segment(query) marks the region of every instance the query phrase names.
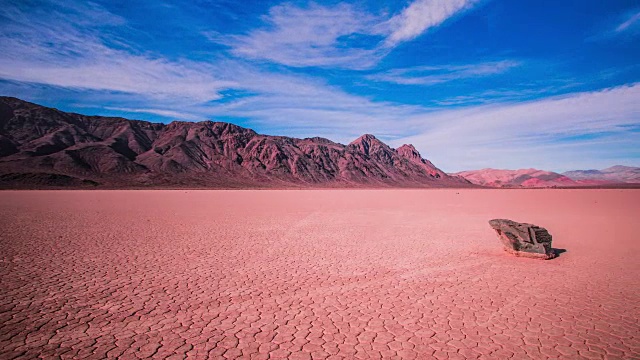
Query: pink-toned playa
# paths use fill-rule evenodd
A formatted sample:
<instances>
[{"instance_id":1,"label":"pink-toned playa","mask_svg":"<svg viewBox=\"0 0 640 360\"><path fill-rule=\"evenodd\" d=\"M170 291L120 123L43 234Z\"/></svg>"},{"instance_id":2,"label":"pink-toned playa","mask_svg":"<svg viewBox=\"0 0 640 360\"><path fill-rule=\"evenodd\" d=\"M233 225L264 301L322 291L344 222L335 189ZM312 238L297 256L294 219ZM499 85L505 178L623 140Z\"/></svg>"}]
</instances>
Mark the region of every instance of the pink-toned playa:
<instances>
[{"instance_id":1,"label":"pink-toned playa","mask_svg":"<svg viewBox=\"0 0 640 360\"><path fill-rule=\"evenodd\" d=\"M450 190L140 191L0 191L0 358L148 358L309 359L548 358L632 359L640 356L640 190ZM487 220L505 218L544 226L553 236L553 248L565 249L558 258L546 261L514 257L505 252Z\"/></svg>"}]
</instances>

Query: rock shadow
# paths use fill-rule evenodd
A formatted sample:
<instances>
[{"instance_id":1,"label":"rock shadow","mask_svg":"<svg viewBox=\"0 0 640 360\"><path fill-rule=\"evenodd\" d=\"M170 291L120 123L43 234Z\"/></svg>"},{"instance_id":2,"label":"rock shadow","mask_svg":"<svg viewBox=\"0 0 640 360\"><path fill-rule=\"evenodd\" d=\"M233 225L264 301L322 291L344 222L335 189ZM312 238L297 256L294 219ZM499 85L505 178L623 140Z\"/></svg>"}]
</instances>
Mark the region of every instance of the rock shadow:
<instances>
[{"instance_id":1,"label":"rock shadow","mask_svg":"<svg viewBox=\"0 0 640 360\"><path fill-rule=\"evenodd\" d=\"M552 250L554 254L554 258L558 258L560 255L561 254L567 252L567 250L566 249L556 248L552 248Z\"/></svg>"}]
</instances>

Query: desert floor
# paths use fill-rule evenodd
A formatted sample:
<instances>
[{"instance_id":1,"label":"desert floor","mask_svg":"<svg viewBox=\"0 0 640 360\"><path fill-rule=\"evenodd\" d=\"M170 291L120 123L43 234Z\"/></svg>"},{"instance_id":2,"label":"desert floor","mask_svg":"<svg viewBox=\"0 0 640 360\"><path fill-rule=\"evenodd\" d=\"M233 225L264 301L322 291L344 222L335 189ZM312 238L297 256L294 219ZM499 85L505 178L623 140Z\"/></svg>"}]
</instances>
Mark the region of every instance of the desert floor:
<instances>
[{"instance_id":1,"label":"desert floor","mask_svg":"<svg viewBox=\"0 0 640 360\"><path fill-rule=\"evenodd\" d=\"M640 358L640 190L445 190L139 191L0 191L0 359L17 357L120 358L356 358L360 359L393 358ZM554 247L567 250L557 258L546 261L514 257L505 253L488 221L493 218L506 218L545 226L554 237Z\"/></svg>"}]
</instances>

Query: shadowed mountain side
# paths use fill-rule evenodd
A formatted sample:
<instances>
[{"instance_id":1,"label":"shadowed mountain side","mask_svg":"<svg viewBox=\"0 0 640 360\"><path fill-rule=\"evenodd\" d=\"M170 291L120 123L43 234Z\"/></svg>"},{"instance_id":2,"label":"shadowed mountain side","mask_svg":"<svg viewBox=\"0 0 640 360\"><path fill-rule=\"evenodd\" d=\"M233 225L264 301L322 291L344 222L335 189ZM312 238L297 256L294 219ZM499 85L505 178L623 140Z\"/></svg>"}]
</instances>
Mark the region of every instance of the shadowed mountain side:
<instances>
[{"instance_id":1,"label":"shadowed mountain side","mask_svg":"<svg viewBox=\"0 0 640 360\"><path fill-rule=\"evenodd\" d=\"M423 158L412 145L404 145L396 150L383 143L372 135L366 134L346 146L319 137L302 139L257 134L255 131L228 123L207 121L198 123L177 121L167 124L67 113L9 97L0 97L0 174L12 174L4 178L5 188L13 179L17 187L22 185L21 180L37 178L36 186L42 186L46 179L55 179L56 186L67 183L71 186L88 181L105 186L120 187L154 186L159 187L183 186L188 187L389 187L469 187L474 185L460 177L448 175ZM72 178L80 180L59 181Z\"/></svg>"}]
</instances>

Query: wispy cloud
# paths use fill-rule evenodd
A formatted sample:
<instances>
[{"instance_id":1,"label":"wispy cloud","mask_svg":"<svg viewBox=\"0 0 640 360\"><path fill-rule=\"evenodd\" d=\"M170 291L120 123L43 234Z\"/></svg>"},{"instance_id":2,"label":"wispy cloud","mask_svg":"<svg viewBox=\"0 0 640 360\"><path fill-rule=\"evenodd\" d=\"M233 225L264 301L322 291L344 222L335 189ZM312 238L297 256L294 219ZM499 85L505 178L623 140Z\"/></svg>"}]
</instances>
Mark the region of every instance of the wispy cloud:
<instances>
[{"instance_id":1,"label":"wispy cloud","mask_svg":"<svg viewBox=\"0 0 640 360\"><path fill-rule=\"evenodd\" d=\"M464 10L469 8L479 1L476 0L416 0L401 13L390 19L389 24L391 32L387 40L388 45L393 46L401 42L413 39L429 29L439 25L451 17Z\"/></svg>"},{"instance_id":2,"label":"wispy cloud","mask_svg":"<svg viewBox=\"0 0 640 360\"><path fill-rule=\"evenodd\" d=\"M640 11L639 11L635 13L634 13L623 22L616 27L615 31L617 32L621 32L626 31L639 24L640 24Z\"/></svg>"},{"instance_id":3,"label":"wispy cloud","mask_svg":"<svg viewBox=\"0 0 640 360\"><path fill-rule=\"evenodd\" d=\"M579 86L584 84L574 79L569 78L567 79L542 79L538 81L528 82L517 84L512 84L508 87L501 87L483 90L472 93L468 95L458 95L443 99L435 100L433 103L440 106L463 105L477 105L501 103L512 103L518 101L525 101L536 98L548 97L563 93L567 93Z\"/></svg>"},{"instance_id":4,"label":"wispy cloud","mask_svg":"<svg viewBox=\"0 0 640 360\"><path fill-rule=\"evenodd\" d=\"M493 62L485 62L481 63L455 66L450 65L436 66L426 66L398 69L393 69L386 72L375 74L368 76L369 80L388 82L405 85L431 85L438 84L455 80L495 75L503 73L520 65L520 61L504 60Z\"/></svg>"},{"instance_id":5,"label":"wispy cloud","mask_svg":"<svg viewBox=\"0 0 640 360\"><path fill-rule=\"evenodd\" d=\"M166 109L150 108L134 108L112 107L103 107L107 110L112 110L121 112L132 113L153 114L168 118L172 118L176 120L185 121L185 120L192 121L201 121L206 120L206 117L191 114L188 112L182 112L171 110Z\"/></svg>"},{"instance_id":6,"label":"wispy cloud","mask_svg":"<svg viewBox=\"0 0 640 360\"><path fill-rule=\"evenodd\" d=\"M371 14L350 4L343 3L333 6L323 6L313 3L307 7L301 7L291 4L274 6L263 19L266 25L247 34L225 37L218 33L206 32L205 34L210 40L230 46L232 53L239 57L265 60L293 67L335 67L353 69L365 69L373 67L394 47L402 42L411 40L429 29L437 26L461 11L472 7L476 0L416 0L399 14L390 18Z\"/></svg>"},{"instance_id":7,"label":"wispy cloud","mask_svg":"<svg viewBox=\"0 0 640 360\"><path fill-rule=\"evenodd\" d=\"M597 32L585 39L585 41L590 42L608 41L625 37L630 38L640 35L640 11L637 7L630 11L625 11L616 15L611 18L604 20L602 24L598 28Z\"/></svg>"},{"instance_id":8,"label":"wispy cloud","mask_svg":"<svg viewBox=\"0 0 640 360\"><path fill-rule=\"evenodd\" d=\"M147 98L193 101L197 102L218 99L220 90L231 85L228 81L222 81L212 76L215 69L209 64L183 60L173 61L136 51L114 36L109 36L111 26L124 26L125 20L94 4L69 8L55 2L50 5L61 10L43 14L39 7L4 6L0 12L4 20L0 34L0 77L5 79L73 88L121 92L139 95Z\"/></svg>"},{"instance_id":9,"label":"wispy cloud","mask_svg":"<svg viewBox=\"0 0 640 360\"><path fill-rule=\"evenodd\" d=\"M289 4L279 5L272 8L264 19L267 27L251 31L246 35L231 36L227 40L217 37L213 39L232 47L232 53L238 56L256 59L262 59L294 67L315 66L331 66L355 68L367 68L376 63L380 56L379 51L372 47L352 46L363 36L371 36L372 30L377 20L374 16L358 10L351 5L342 3L332 7L326 7L315 4L302 8Z\"/></svg>"},{"instance_id":10,"label":"wispy cloud","mask_svg":"<svg viewBox=\"0 0 640 360\"><path fill-rule=\"evenodd\" d=\"M637 145L640 140L640 105L637 100L640 96L640 83L597 91L579 93L514 104L500 104L467 108L460 110L442 111L418 117L426 127L418 134L399 139L395 143L412 142L430 156L436 164L456 164L456 168L446 170L457 170L500 166L508 168L535 167L560 170L572 168L586 161L582 152L601 152L598 158L604 161L608 155L626 153L630 156L640 156ZM455 139L455 146L451 146L451 139ZM635 153L630 150L636 145ZM604 141L609 147L603 146ZM620 141L617 145L615 139Z\"/></svg>"}]
</instances>

